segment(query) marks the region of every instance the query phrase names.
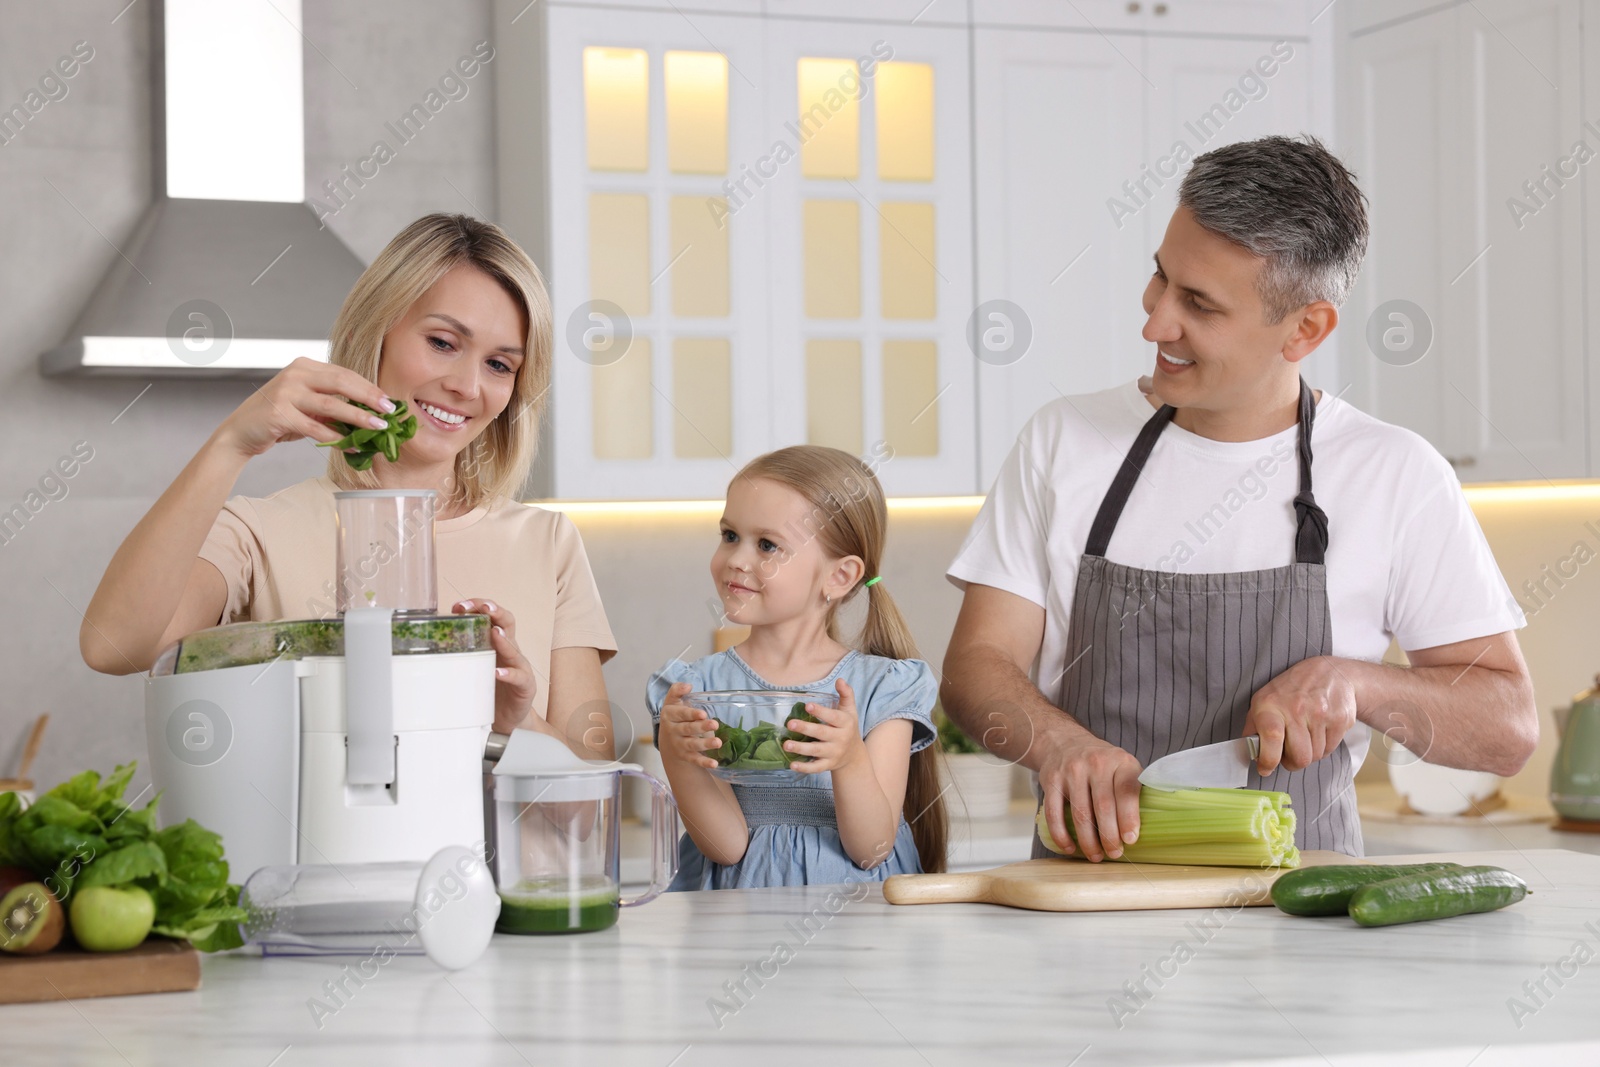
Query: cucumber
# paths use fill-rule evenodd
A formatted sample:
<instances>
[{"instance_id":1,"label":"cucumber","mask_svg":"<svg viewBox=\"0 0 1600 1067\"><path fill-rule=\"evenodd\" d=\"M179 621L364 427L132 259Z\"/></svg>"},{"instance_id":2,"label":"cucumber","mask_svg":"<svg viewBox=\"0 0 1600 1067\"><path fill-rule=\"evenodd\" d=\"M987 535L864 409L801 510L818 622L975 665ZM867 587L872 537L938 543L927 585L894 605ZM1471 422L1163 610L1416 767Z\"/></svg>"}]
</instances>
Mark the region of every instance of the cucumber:
<instances>
[{"instance_id":1,"label":"cucumber","mask_svg":"<svg viewBox=\"0 0 1600 1067\"><path fill-rule=\"evenodd\" d=\"M1358 924L1368 927L1385 926L1495 910L1522 901L1528 892L1525 882L1513 873L1495 866L1471 866L1458 869L1427 872L1370 884L1358 890L1350 901L1349 914Z\"/></svg>"},{"instance_id":2,"label":"cucumber","mask_svg":"<svg viewBox=\"0 0 1600 1067\"><path fill-rule=\"evenodd\" d=\"M1443 869L1460 869L1460 864L1445 862L1428 862L1406 865L1361 864L1305 867L1284 874L1274 881L1271 890L1272 901L1281 911L1298 916L1347 915L1351 899L1358 889L1376 882Z\"/></svg>"}]
</instances>

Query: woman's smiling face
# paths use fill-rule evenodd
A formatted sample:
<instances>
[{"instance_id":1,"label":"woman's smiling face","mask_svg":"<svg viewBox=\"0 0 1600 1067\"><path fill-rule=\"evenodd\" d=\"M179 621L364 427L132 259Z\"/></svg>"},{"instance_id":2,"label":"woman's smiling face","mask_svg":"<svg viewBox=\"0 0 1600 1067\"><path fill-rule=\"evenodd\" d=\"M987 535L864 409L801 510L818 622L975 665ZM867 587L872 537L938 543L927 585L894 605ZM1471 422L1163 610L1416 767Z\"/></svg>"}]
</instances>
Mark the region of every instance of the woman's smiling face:
<instances>
[{"instance_id":1,"label":"woman's smiling face","mask_svg":"<svg viewBox=\"0 0 1600 1067\"><path fill-rule=\"evenodd\" d=\"M453 464L456 455L482 433L509 404L525 353L526 320L515 300L499 283L476 266L464 264L451 269L414 302L400 322L385 334L377 383L389 397L405 400L418 422L417 434L400 450L400 465L423 467Z\"/></svg>"}]
</instances>

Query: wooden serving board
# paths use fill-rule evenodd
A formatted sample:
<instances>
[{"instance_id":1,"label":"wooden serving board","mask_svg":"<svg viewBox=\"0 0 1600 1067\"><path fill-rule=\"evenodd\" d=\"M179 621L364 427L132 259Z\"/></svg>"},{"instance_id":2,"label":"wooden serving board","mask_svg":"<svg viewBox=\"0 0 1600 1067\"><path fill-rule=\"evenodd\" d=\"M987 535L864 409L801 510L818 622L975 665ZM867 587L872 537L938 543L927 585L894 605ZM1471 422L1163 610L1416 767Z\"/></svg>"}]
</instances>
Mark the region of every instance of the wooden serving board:
<instances>
[{"instance_id":1,"label":"wooden serving board","mask_svg":"<svg viewBox=\"0 0 1600 1067\"><path fill-rule=\"evenodd\" d=\"M984 872L892 875L883 883L884 899L893 904L976 902L1047 911L1104 911L1206 908L1269 905L1271 884L1289 868L1212 867L1116 862L1092 863L1078 859L1048 858L1015 863ZM1301 867L1365 862L1331 851L1301 852Z\"/></svg>"},{"instance_id":2,"label":"wooden serving board","mask_svg":"<svg viewBox=\"0 0 1600 1067\"><path fill-rule=\"evenodd\" d=\"M62 946L38 956L0 955L0 1004L39 1002L117 995L196 990L200 985L199 953L186 942L151 936L137 948L115 953L92 953L73 946Z\"/></svg>"}]
</instances>

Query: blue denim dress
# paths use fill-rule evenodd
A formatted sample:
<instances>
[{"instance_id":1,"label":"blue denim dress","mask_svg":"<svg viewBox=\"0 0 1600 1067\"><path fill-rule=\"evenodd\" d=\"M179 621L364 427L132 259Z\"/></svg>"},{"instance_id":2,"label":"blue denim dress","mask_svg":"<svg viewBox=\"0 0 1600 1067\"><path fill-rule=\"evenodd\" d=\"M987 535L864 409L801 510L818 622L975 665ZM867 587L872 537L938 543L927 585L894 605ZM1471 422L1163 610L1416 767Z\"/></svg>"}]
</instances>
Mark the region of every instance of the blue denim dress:
<instances>
[{"instance_id":1,"label":"blue denim dress","mask_svg":"<svg viewBox=\"0 0 1600 1067\"><path fill-rule=\"evenodd\" d=\"M920 863L909 825L902 815L889 859L870 870L862 870L846 853L837 828L830 772L823 772L778 786L733 786L751 836L745 854L737 864L723 865L708 861L686 832L679 841L679 870L669 890L720 889L878 881L898 873L920 873ZM910 719L913 725L911 752L921 751L937 738L931 716L939 682L927 662L870 656L851 649L825 678L799 685L776 686L753 671L733 648L689 663L674 659L648 680L646 698L656 726L666 694L673 683L688 682L694 691L755 689L794 690L836 695L835 681L842 677L854 691L863 739L879 724L892 719Z\"/></svg>"}]
</instances>

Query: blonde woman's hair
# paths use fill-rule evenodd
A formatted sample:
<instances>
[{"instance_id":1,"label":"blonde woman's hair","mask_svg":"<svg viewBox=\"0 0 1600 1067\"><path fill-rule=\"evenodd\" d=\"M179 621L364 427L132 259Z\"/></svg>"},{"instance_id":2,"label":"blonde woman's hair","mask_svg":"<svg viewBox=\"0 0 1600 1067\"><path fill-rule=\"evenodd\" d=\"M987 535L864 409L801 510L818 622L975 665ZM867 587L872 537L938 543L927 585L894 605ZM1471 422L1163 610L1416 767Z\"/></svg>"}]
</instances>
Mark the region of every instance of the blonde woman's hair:
<instances>
[{"instance_id":1,"label":"blonde woman's hair","mask_svg":"<svg viewBox=\"0 0 1600 1067\"><path fill-rule=\"evenodd\" d=\"M865 584L879 574L887 533L887 508L882 488L871 469L858 458L838 449L807 445L786 448L755 458L734 479L767 479L798 492L811 506L802 530L789 532L801 541L814 537L832 558L859 557L865 566L862 578L828 608L827 633L840 643L837 612L859 594L868 597L864 627L855 644L865 654L897 659L919 658L918 650L906 621L882 583ZM939 747L937 741L911 756L903 807L924 872L943 872L946 864L948 821L938 769Z\"/></svg>"},{"instance_id":2,"label":"blonde woman's hair","mask_svg":"<svg viewBox=\"0 0 1600 1067\"><path fill-rule=\"evenodd\" d=\"M396 235L358 279L343 304L332 329L329 361L377 382L384 337L423 294L451 269L467 263L495 280L518 306L527 325L523 360L516 373L510 401L493 422L456 456L455 468L439 502L441 510L453 504L467 509L517 495L528 475L537 449L540 420L545 409L552 359L551 307L542 275L528 255L497 226L465 215L440 213L421 217ZM379 488L374 471L354 471L336 449L328 458L328 477L343 490Z\"/></svg>"}]
</instances>

